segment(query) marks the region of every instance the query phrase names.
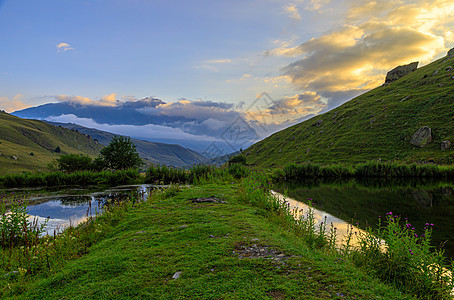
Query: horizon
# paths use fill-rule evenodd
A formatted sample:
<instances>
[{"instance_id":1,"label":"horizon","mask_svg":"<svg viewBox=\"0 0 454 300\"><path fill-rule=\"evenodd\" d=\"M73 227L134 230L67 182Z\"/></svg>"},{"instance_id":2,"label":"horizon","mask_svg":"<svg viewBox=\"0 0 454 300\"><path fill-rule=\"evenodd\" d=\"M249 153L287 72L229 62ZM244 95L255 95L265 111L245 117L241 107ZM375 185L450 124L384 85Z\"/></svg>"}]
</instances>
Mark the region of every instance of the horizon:
<instances>
[{"instance_id":1,"label":"horizon","mask_svg":"<svg viewBox=\"0 0 454 300\"><path fill-rule=\"evenodd\" d=\"M38 3L29 0L20 2L4 0L0 2L0 33L5 46L0 48L0 109L11 112L48 103L71 103L89 107L117 107L149 97L164 101L146 109L151 118L173 117L171 123L150 121L147 127L137 128L125 123L113 133L149 130L146 138L153 139L153 134L184 136L184 140L205 139L208 143L222 140L222 135L240 116L252 130L248 141L262 139L277 131L337 107L356 96L382 84L387 72L397 66L416 61L422 66L445 55L454 45L454 4L447 1L383 1L379 2L314 0L308 1L231 1L227 3L203 1L106 1L49 1ZM108 124L75 115L64 114L44 118L53 121L74 123L108 131ZM269 98L254 106L263 94Z\"/></svg>"}]
</instances>

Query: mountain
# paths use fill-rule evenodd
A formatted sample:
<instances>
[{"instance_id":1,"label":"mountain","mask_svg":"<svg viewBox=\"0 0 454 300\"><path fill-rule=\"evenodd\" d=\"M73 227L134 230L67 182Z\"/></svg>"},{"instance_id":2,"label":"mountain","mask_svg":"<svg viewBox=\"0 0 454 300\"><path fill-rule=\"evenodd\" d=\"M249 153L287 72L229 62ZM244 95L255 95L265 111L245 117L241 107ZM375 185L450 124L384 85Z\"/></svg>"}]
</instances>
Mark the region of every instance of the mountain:
<instances>
[{"instance_id":1,"label":"mountain","mask_svg":"<svg viewBox=\"0 0 454 300\"><path fill-rule=\"evenodd\" d=\"M160 165L163 164L176 167L189 167L195 164L203 163L206 159L204 156L194 151L175 144L156 143L132 138L130 139L137 147L137 151L142 158L149 164L151 163ZM115 135L111 133L81 126L73 123L69 123L47 122L53 125L70 129L90 136L101 144L104 145L108 145L110 141Z\"/></svg>"},{"instance_id":2,"label":"mountain","mask_svg":"<svg viewBox=\"0 0 454 300\"><path fill-rule=\"evenodd\" d=\"M398 79L363 94L337 108L278 132L253 145L243 152L247 155L248 163L265 167L278 167L290 163L316 162L321 164L342 162L351 163L375 160L417 162L421 161L441 163L454 163L454 146L449 146L454 140L454 50L450 50L447 56L414 71ZM418 137L422 143L418 144Z\"/></svg>"},{"instance_id":3,"label":"mountain","mask_svg":"<svg viewBox=\"0 0 454 300\"><path fill-rule=\"evenodd\" d=\"M22 171L30 171L45 170L48 163L59 157L60 154L77 153L88 155L94 157L98 155L100 150L103 146L89 136L69 129L54 126L42 121L22 119L4 112L0 110L0 174L15 173Z\"/></svg>"}]
</instances>

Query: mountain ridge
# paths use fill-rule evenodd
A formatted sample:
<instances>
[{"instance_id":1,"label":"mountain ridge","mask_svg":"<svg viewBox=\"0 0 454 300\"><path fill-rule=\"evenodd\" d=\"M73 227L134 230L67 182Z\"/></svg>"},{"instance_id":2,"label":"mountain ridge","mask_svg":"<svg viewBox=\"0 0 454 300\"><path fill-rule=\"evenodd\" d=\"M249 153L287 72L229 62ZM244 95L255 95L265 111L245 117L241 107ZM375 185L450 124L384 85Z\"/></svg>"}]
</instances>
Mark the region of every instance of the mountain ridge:
<instances>
[{"instance_id":1,"label":"mountain ridge","mask_svg":"<svg viewBox=\"0 0 454 300\"><path fill-rule=\"evenodd\" d=\"M250 164L265 167L280 167L286 164L312 162L324 164L339 163L354 163L375 160L414 162L425 161L439 163L454 163L454 148L442 150L440 145L445 141L454 141L454 55L448 55L414 71L390 83L382 85L359 96L330 111L282 130L261 141L256 143L244 151ZM424 126L431 128L431 142L422 148L410 143L413 135Z\"/></svg>"}]
</instances>

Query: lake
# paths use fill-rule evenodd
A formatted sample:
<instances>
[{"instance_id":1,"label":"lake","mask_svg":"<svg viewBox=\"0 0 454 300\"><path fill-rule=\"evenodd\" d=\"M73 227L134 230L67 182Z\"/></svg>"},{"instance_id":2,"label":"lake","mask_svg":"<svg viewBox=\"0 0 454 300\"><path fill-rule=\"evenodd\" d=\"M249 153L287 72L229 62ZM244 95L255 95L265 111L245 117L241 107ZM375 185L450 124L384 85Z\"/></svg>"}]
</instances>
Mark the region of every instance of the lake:
<instances>
[{"instance_id":1,"label":"lake","mask_svg":"<svg viewBox=\"0 0 454 300\"><path fill-rule=\"evenodd\" d=\"M156 188L156 185L144 184L140 185L131 185L112 187L90 187L86 188L76 187L62 187L43 189L36 188L32 189L16 189L0 190L0 195L10 195L13 193L28 200L27 211L29 215L28 219L32 221L36 219L39 225L47 221L46 230L45 234L54 234L60 232L70 225L74 226L84 221L89 217L101 212L104 206L111 201L121 201L133 197L141 200L146 198L152 189Z\"/></svg>"},{"instance_id":2,"label":"lake","mask_svg":"<svg viewBox=\"0 0 454 300\"><path fill-rule=\"evenodd\" d=\"M378 216L384 216L391 211L395 215L401 215L402 219L407 218L419 234L423 233L424 223L435 223L432 240L434 246L444 245L447 257L454 258L454 242L452 238L454 231L454 184L449 182L442 182L426 180L408 180L403 179L395 180L352 179L348 180L331 181L311 180L303 182L280 184L276 189L277 193L286 191L288 197L306 203L311 200L315 207L351 224L358 223L358 227L364 229L366 225L377 226Z\"/></svg>"}]
</instances>

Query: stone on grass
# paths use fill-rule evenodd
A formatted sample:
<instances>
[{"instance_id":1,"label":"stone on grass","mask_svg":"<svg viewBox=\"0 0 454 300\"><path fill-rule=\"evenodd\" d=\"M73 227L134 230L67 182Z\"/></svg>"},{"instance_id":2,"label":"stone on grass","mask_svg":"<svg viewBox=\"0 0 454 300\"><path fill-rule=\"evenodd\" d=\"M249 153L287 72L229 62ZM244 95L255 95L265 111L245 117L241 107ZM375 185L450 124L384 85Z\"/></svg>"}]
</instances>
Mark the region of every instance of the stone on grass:
<instances>
[{"instance_id":1,"label":"stone on grass","mask_svg":"<svg viewBox=\"0 0 454 300\"><path fill-rule=\"evenodd\" d=\"M420 128L413 134L411 138L410 143L411 144L418 147L423 147L427 144L432 140L431 130L432 129L427 126L425 126Z\"/></svg>"},{"instance_id":2,"label":"stone on grass","mask_svg":"<svg viewBox=\"0 0 454 300\"><path fill-rule=\"evenodd\" d=\"M451 144L452 143L448 140L444 140L446 141L442 141L441 144L441 150L446 150L450 148Z\"/></svg>"}]
</instances>

